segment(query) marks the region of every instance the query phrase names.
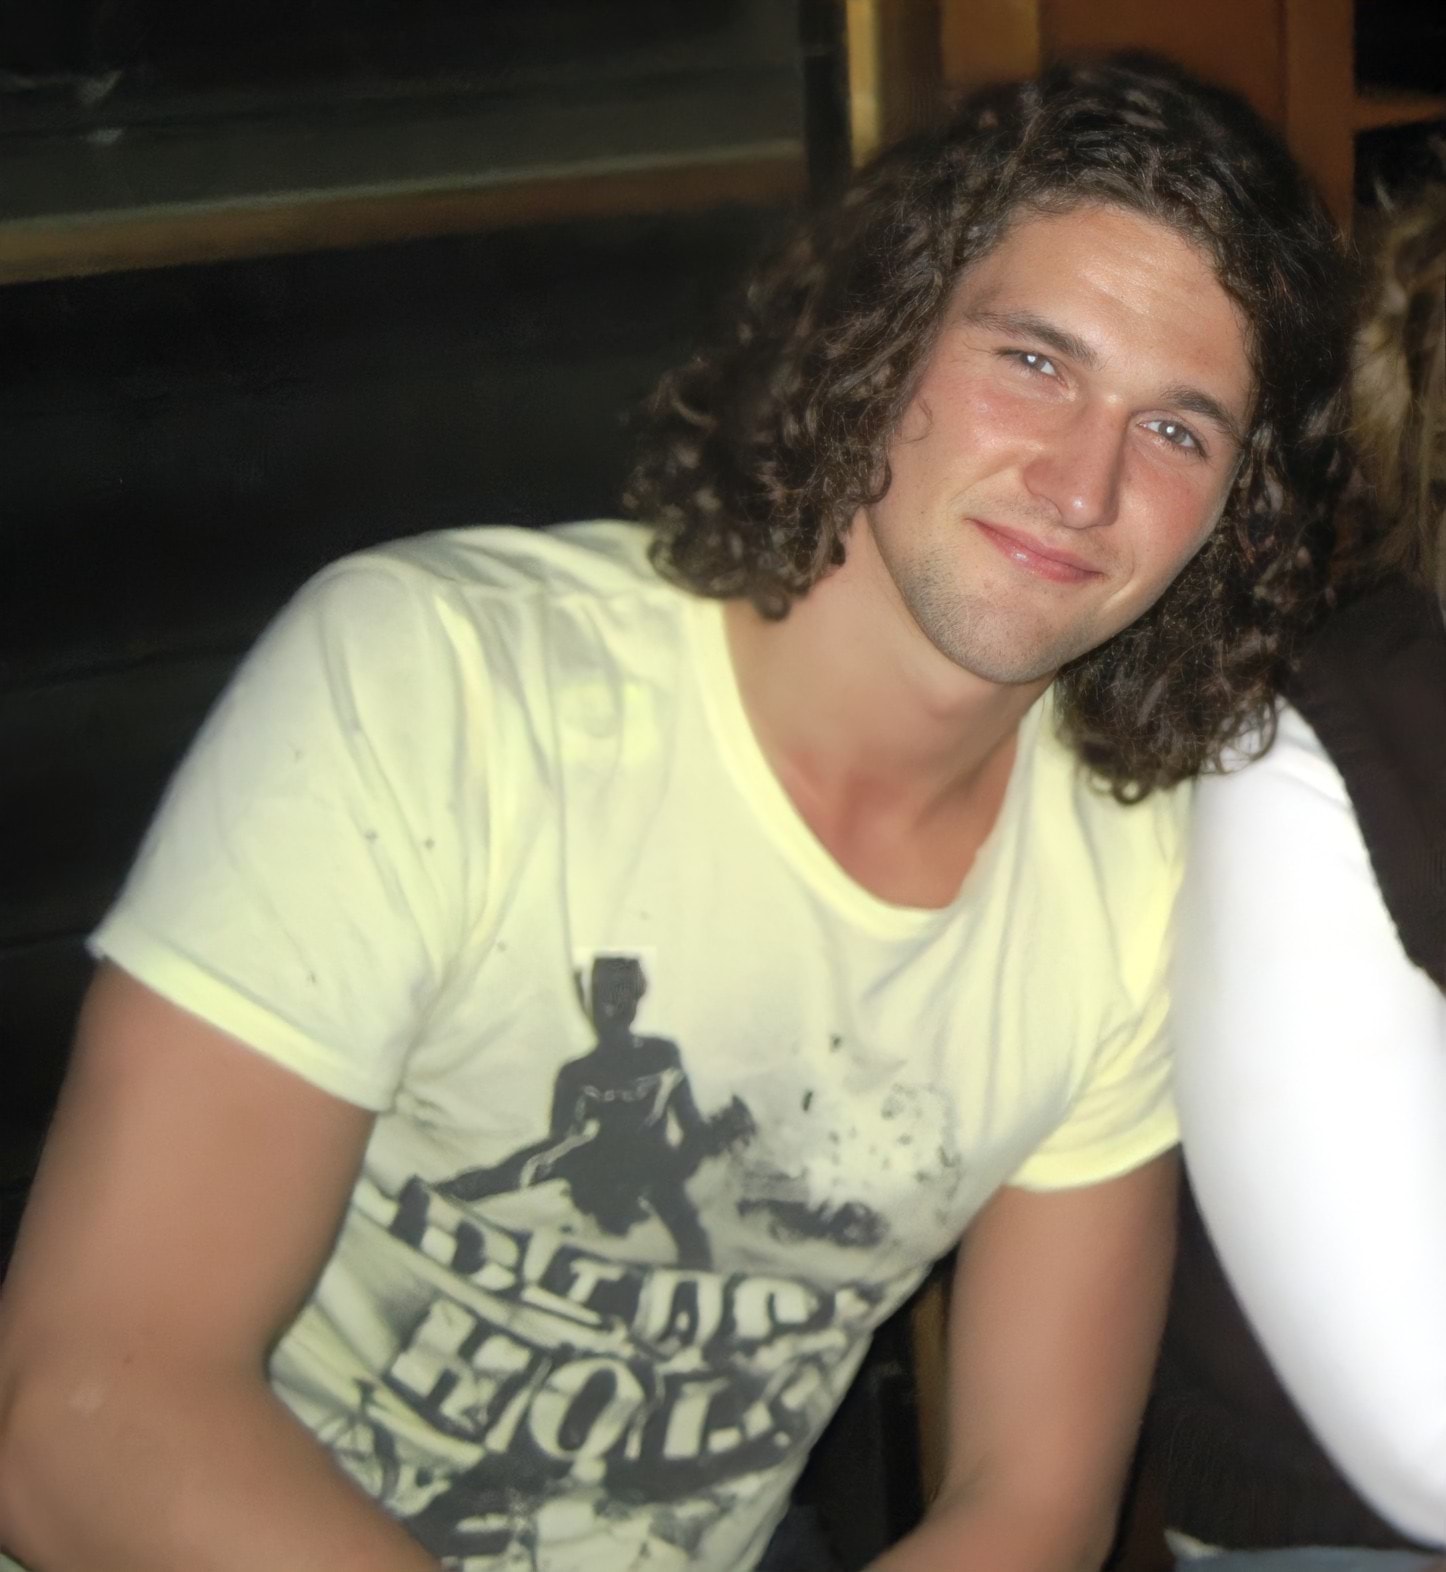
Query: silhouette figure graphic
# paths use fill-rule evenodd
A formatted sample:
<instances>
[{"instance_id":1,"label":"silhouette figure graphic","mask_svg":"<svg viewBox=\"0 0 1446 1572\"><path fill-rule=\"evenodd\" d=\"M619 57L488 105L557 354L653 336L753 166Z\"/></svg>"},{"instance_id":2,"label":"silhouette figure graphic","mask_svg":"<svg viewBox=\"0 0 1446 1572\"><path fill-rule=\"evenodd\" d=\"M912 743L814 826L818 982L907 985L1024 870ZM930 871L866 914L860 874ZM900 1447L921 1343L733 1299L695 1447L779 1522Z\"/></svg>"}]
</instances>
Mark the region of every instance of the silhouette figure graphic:
<instances>
[{"instance_id":1,"label":"silhouette figure graphic","mask_svg":"<svg viewBox=\"0 0 1446 1572\"><path fill-rule=\"evenodd\" d=\"M589 1053L562 1066L556 1077L548 1136L492 1166L465 1171L438 1187L443 1195L467 1202L560 1180L567 1185L573 1205L610 1234L621 1235L653 1213L674 1240L679 1265L707 1269L712 1261L708 1238L684 1186L704 1160L752 1137L755 1126L746 1106L738 1099L706 1121L696 1106L677 1044L667 1038L638 1035L631 1029L647 985L642 966L635 956L596 956L591 969L591 1017L598 1041Z\"/></svg>"}]
</instances>

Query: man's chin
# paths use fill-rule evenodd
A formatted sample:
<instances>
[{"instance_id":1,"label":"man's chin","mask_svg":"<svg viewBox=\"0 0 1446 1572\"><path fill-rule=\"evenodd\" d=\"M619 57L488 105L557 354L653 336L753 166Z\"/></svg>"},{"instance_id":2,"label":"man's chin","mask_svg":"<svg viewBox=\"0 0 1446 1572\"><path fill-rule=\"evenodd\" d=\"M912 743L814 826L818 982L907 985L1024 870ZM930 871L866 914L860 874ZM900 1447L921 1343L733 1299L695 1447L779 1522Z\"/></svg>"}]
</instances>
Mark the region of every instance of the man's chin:
<instances>
[{"instance_id":1,"label":"man's chin","mask_svg":"<svg viewBox=\"0 0 1446 1572\"><path fill-rule=\"evenodd\" d=\"M1014 642L993 644L977 640L959 640L955 647L942 649L954 664L983 680L1002 687L1033 686L1052 680L1061 668L1091 647L1079 640L1067 641L1042 640L1026 644Z\"/></svg>"}]
</instances>

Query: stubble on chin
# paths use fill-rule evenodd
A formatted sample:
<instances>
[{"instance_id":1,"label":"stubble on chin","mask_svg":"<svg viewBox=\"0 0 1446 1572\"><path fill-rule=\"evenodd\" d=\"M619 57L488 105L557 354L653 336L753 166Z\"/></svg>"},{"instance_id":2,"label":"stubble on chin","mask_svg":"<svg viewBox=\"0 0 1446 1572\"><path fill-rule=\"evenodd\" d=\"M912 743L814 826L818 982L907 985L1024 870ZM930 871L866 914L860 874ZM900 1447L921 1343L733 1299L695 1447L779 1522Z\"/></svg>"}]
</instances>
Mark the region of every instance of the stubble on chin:
<instances>
[{"instance_id":1,"label":"stubble on chin","mask_svg":"<svg viewBox=\"0 0 1446 1572\"><path fill-rule=\"evenodd\" d=\"M1091 647L1078 629L1063 629L1022 609L1008 607L984 594L971 593L938 572L920 571L899 586L904 602L917 625L937 650L957 666L989 682L1004 686L1025 685L1051 678L1064 665Z\"/></svg>"}]
</instances>

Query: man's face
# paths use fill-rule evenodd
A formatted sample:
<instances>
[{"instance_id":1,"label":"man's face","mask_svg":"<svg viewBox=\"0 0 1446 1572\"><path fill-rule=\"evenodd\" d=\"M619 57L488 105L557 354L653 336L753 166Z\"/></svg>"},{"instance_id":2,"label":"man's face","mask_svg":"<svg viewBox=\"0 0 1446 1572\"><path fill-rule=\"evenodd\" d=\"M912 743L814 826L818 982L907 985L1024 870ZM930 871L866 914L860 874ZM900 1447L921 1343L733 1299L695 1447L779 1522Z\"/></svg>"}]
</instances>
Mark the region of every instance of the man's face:
<instances>
[{"instance_id":1,"label":"man's face","mask_svg":"<svg viewBox=\"0 0 1446 1572\"><path fill-rule=\"evenodd\" d=\"M1202 254L1172 230L1116 207L1084 207L1065 214L1025 218L961 279L889 454L892 478L888 493L855 522L868 530L885 571L886 591L936 648L957 665L996 683L1025 683L1044 678L1137 619L1161 594L1212 532L1234 477L1255 389L1243 321Z\"/></svg>"}]
</instances>

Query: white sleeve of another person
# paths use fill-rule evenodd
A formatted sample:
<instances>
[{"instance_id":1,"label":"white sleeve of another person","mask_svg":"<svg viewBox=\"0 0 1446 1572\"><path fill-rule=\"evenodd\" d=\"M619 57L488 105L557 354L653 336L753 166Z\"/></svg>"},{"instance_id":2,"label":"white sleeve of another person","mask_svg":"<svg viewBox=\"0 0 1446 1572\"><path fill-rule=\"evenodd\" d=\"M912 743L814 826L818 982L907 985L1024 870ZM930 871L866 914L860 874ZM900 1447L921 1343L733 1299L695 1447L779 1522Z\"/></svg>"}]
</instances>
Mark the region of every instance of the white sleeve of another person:
<instances>
[{"instance_id":1,"label":"white sleeve of another person","mask_svg":"<svg viewBox=\"0 0 1446 1572\"><path fill-rule=\"evenodd\" d=\"M1176 977L1179 1109L1186 1153L1201 1208L1228 1275L1283 1381L1328 1451L1366 1499L1405 1533L1428 1544L1446 1544L1446 996L1407 959L1381 897L1340 776L1301 717L1287 709L1277 744L1260 764L1202 784L1180 922Z\"/></svg>"}]
</instances>

